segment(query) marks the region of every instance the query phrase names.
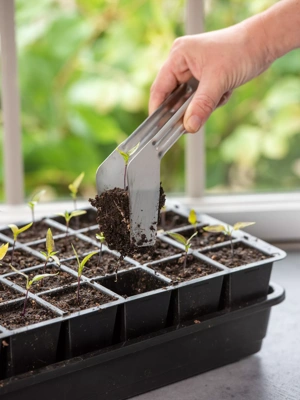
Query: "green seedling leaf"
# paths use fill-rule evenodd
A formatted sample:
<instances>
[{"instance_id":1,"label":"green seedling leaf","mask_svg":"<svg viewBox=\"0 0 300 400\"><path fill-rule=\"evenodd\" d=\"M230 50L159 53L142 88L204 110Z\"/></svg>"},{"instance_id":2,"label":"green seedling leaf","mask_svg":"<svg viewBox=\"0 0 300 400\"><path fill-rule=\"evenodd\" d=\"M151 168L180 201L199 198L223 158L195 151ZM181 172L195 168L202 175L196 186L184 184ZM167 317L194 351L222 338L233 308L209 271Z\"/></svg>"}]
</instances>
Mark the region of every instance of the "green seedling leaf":
<instances>
[{"instance_id":1,"label":"green seedling leaf","mask_svg":"<svg viewBox=\"0 0 300 400\"><path fill-rule=\"evenodd\" d=\"M32 222L27 225L22 227L23 228L18 228L15 224L11 224L7 225L9 226L13 233L13 239L16 241L19 234L25 231L31 227L33 223Z\"/></svg>"},{"instance_id":2,"label":"green seedling leaf","mask_svg":"<svg viewBox=\"0 0 300 400\"><path fill-rule=\"evenodd\" d=\"M202 229L209 232L225 232L227 231L225 227L226 226L220 225L210 225L212 226L207 226Z\"/></svg>"},{"instance_id":3,"label":"green seedling leaf","mask_svg":"<svg viewBox=\"0 0 300 400\"><path fill-rule=\"evenodd\" d=\"M123 158L126 166L128 164L129 160L130 157L135 153L139 146L141 144L139 143L131 149L126 152L123 151L118 148L116 149Z\"/></svg>"},{"instance_id":4,"label":"green seedling leaf","mask_svg":"<svg viewBox=\"0 0 300 400\"><path fill-rule=\"evenodd\" d=\"M73 249L73 251L75 255L77 260L78 266L80 266L80 263L78 255L72 243L71 244L71 245Z\"/></svg>"},{"instance_id":5,"label":"green seedling leaf","mask_svg":"<svg viewBox=\"0 0 300 400\"><path fill-rule=\"evenodd\" d=\"M248 226L254 225L256 223L254 222L238 222L234 224L233 228L234 230L238 230L244 228Z\"/></svg>"},{"instance_id":6,"label":"green seedling leaf","mask_svg":"<svg viewBox=\"0 0 300 400\"><path fill-rule=\"evenodd\" d=\"M191 241L198 233L199 232L195 232L186 242L186 246L190 246Z\"/></svg>"},{"instance_id":7,"label":"green seedling leaf","mask_svg":"<svg viewBox=\"0 0 300 400\"><path fill-rule=\"evenodd\" d=\"M47 190L42 190L40 191L34 195L30 201L29 200L28 204L31 209L34 209L35 205L39 202L41 198L46 191Z\"/></svg>"},{"instance_id":8,"label":"green seedling leaf","mask_svg":"<svg viewBox=\"0 0 300 400\"><path fill-rule=\"evenodd\" d=\"M126 165L127 165L129 160L129 156L128 153L126 153L121 150L117 148L117 150L122 157L123 157L125 164Z\"/></svg>"},{"instance_id":9,"label":"green seedling leaf","mask_svg":"<svg viewBox=\"0 0 300 400\"><path fill-rule=\"evenodd\" d=\"M71 192L71 194L73 198L76 197L79 187L84 177L85 173L83 171L68 187Z\"/></svg>"},{"instance_id":10,"label":"green seedling leaf","mask_svg":"<svg viewBox=\"0 0 300 400\"><path fill-rule=\"evenodd\" d=\"M103 232L98 233L100 234L96 234L96 238L102 243L106 241L104 240L106 240Z\"/></svg>"},{"instance_id":11,"label":"green seedling leaf","mask_svg":"<svg viewBox=\"0 0 300 400\"><path fill-rule=\"evenodd\" d=\"M54 241L51 229L49 228L46 235L46 247L48 254L52 253L54 249Z\"/></svg>"},{"instance_id":12,"label":"green seedling leaf","mask_svg":"<svg viewBox=\"0 0 300 400\"><path fill-rule=\"evenodd\" d=\"M140 141L139 143L127 152L129 156L129 157L135 153L139 147L140 145Z\"/></svg>"},{"instance_id":13,"label":"green seedling leaf","mask_svg":"<svg viewBox=\"0 0 300 400\"><path fill-rule=\"evenodd\" d=\"M5 243L7 244L2 244L0 247L0 260L4 260L3 259L5 256L9 247L9 243Z\"/></svg>"},{"instance_id":14,"label":"green seedling leaf","mask_svg":"<svg viewBox=\"0 0 300 400\"><path fill-rule=\"evenodd\" d=\"M59 274L59 272L58 272L54 274L42 274L34 276L29 282L28 280L28 288L30 288L33 283L41 280L47 277L55 276Z\"/></svg>"},{"instance_id":15,"label":"green seedling leaf","mask_svg":"<svg viewBox=\"0 0 300 400\"><path fill-rule=\"evenodd\" d=\"M27 279L28 282L28 276L24 273L18 270L10 264L10 266L14 272L19 273L17 274L21 275Z\"/></svg>"},{"instance_id":16,"label":"green seedling leaf","mask_svg":"<svg viewBox=\"0 0 300 400\"><path fill-rule=\"evenodd\" d=\"M89 253L80 263L79 271L80 273L80 277L82 272L82 271L85 265L90 258L94 255L98 253L98 251L96 251Z\"/></svg>"},{"instance_id":17,"label":"green seedling leaf","mask_svg":"<svg viewBox=\"0 0 300 400\"><path fill-rule=\"evenodd\" d=\"M168 232L167 233L167 234L177 241L185 246L187 242L187 239L182 235L178 233Z\"/></svg>"},{"instance_id":18,"label":"green seedling leaf","mask_svg":"<svg viewBox=\"0 0 300 400\"><path fill-rule=\"evenodd\" d=\"M51 257L57 265L60 266L60 262L59 258L55 255L57 252L53 253L50 255L50 259Z\"/></svg>"},{"instance_id":19,"label":"green seedling leaf","mask_svg":"<svg viewBox=\"0 0 300 400\"><path fill-rule=\"evenodd\" d=\"M197 217L196 213L194 209L191 209L190 214L189 212L188 222L192 225L196 225L197 223Z\"/></svg>"},{"instance_id":20,"label":"green seedling leaf","mask_svg":"<svg viewBox=\"0 0 300 400\"><path fill-rule=\"evenodd\" d=\"M76 210L72 212L71 211L70 218L71 219L73 217L82 215L86 214L86 211L82 210Z\"/></svg>"}]
</instances>

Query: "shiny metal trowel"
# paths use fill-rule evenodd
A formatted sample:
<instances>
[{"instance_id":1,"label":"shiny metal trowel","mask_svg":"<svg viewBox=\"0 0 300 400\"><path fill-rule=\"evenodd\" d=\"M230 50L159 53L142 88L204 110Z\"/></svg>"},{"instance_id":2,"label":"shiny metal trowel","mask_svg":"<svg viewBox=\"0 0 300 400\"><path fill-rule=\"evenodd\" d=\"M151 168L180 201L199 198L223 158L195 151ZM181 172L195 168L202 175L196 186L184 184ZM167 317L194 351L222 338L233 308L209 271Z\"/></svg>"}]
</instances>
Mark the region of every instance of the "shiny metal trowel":
<instances>
[{"instance_id":1,"label":"shiny metal trowel","mask_svg":"<svg viewBox=\"0 0 300 400\"><path fill-rule=\"evenodd\" d=\"M183 126L183 116L198 86L198 81L191 79L186 83L179 86L162 104L154 113L150 116L123 142L117 147L121 150L127 152L139 143L138 148L129 159L127 170L127 181L129 194L130 218L130 239L137 246L154 246L156 238L160 190L160 162L162 158L178 139L186 132ZM124 188L124 161L116 148L99 167L96 174L96 183L98 195L109 189Z\"/></svg>"}]
</instances>

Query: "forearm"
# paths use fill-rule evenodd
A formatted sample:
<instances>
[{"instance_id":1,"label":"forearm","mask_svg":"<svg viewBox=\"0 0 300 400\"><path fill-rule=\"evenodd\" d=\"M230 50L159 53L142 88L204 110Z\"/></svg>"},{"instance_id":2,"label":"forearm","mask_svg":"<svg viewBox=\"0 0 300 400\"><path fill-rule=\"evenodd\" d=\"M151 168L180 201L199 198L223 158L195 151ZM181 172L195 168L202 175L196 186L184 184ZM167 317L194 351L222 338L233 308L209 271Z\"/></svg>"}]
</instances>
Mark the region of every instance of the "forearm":
<instances>
[{"instance_id":1,"label":"forearm","mask_svg":"<svg viewBox=\"0 0 300 400\"><path fill-rule=\"evenodd\" d=\"M260 39L257 38L258 42L263 40L268 52L268 54L272 61L282 56L292 50L300 47L300 0L280 0L279 2L264 12L256 16L251 19L248 20L251 25L251 22L258 25L257 34L260 35Z\"/></svg>"}]
</instances>

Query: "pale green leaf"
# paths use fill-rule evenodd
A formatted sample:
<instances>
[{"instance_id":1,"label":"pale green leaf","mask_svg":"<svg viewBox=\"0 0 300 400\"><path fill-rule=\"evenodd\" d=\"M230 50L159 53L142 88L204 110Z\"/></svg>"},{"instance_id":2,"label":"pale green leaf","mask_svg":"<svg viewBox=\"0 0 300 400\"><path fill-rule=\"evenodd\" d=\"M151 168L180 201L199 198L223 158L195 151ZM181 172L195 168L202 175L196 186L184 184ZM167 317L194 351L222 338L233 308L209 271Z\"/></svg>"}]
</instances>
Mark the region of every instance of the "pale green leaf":
<instances>
[{"instance_id":1,"label":"pale green leaf","mask_svg":"<svg viewBox=\"0 0 300 400\"><path fill-rule=\"evenodd\" d=\"M0 260L4 260L3 259L5 256L7 252L9 245L9 243L5 243L7 244L2 244L0 247Z\"/></svg>"},{"instance_id":2,"label":"pale green leaf","mask_svg":"<svg viewBox=\"0 0 300 400\"><path fill-rule=\"evenodd\" d=\"M33 224L32 222L28 224L27 225L22 227L23 228L19 228L18 233L19 234L29 229Z\"/></svg>"},{"instance_id":3,"label":"pale green leaf","mask_svg":"<svg viewBox=\"0 0 300 400\"><path fill-rule=\"evenodd\" d=\"M18 270L10 264L10 266L13 270L14 272L19 273L17 274L24 276L28 281L28 276L24 273Z\"/></svg>"},{"instance_id":4,"label":"pale green leaf","mask_svg":"<svg viewBox=\"0 0 300 400\"><path fill-rule=\"evenodd\" d=\"M208 232L226 232L226 228L222 225L210 225L212 226L207 226L203 227L203 231L204 230Z\"/></svg>"},{"instance_id":5,"label":"pale green leaf","mask_svg":"<svg viewBox=\"0 0 300 400\"><path fill-rule=\"evenodd\" d=\"M192 240L198 233L199 232L196 232L187 240L186 245L189 246Z\"/></svg>"},{"instance_id":6,"label":"pale green leaf","mask_svg":"<svg viewBox=\"0 0 300 400\"><path fill-rule=\"evenodd\" d=\"M42 251L40 251L41 254L47 258L48 256L48 254L46 252Z\"/></svg>"},{"instance_id":7,"label":"pale green leaf","mask_svg":"<svg viewBox=\"0 0 300 400\"><path fill-rule=\"evenodd\" d=\"M167 233L167 234L185 246L186 246L187 240L184 236L178 233L168 232Z\"/></svg>"},{"instance_id":8,"label":"pale green leaf","mask_svg":"<svg viewBox=\"0 0 300 400\"><path fill-rule=\"evenodd\" d=\"M128 151L127 153L130 158L135 152L136 152L140 145L140 141L138 144L129 150Z\"/></svg>"},{"instance_id":9,"label":"pale green leaf","mask_svg":"<svg viewBox=\"0 0 300 400\"><path fill-rule=\"evenodd\" d=\"M82 172L68 187L72 194L76 195L78 191L78 189L84 177L84 172Z\"/></svg>"},{"instance_id":10,"label":"pale green leaf","mask_svg":"<svg viewBox=\"0 0 300 400\"><path fill-rule=\"evenodd\" d=\"M106 240L103 232L100 232L100 234L96 234L96 238L102 243Z\"/></svg>"},{"instance_id":11,"label":"pale green leaf","mask_svg":"<svg viewBox=\"0 0 300 400\"><path fill-rule=\"evenodd\" d=\"M52 253L51 256L51 257L54 261L56 264L60 266L60 262L58 257Z\"/></svg>"},{"instance_id":12,"label":"pale green leaf","mask_svg":"<svg viewBox=\"0 0 300 400\"><path fill-rule=\"evenodd\" d=\"M194 209L191 209L189 214L188 221L190 224L195 225L196 225L197 221L197 215Z\"/></svg>"},{"instance_id":13,"label":"pale green leaf","mask_svg":"<svg viewBox=\"0 0 300 400\"><path fill-rule=\"evenodd\" d=\"M43 195L46 193L46 190L42 190L40 191L33 196L31 202L35 204L34 205L38 203Z\"/></svg>"},{"instance_id":14,"label":"pale green leaf","mask_svg":"<svg viewBox=\"0 0 300 400\"><path fill-rule=\"evenodd\" d=\"M52 253L54 249L54 240L53 238L51 229L49 228L46 235L46 247L48 254Z\"/></svg>"},{"instance_id":15,"label":"pale green leaf","mask_svg":"<svg viewBox=\"0 0 300 400\"><path fill-rule=\"evenodd\" d=\"M124 152L118 148L117 149L117 150L119 153L123 158L126 165L128 164L129 158L129 154L125 152Z\"/></svg>"},{"instance_id":16,"label":"pale green leaf","mask_svg":"<svg viewBox=\"0 0 300 400\"><path fill-rule=\"evenodd\" d=\"M59 272L58 272L54 274L42 274L34 276L28 283L29 288L33 283L41 280L47 277L55 276L59 274Z\"/></svg>"},{"instance_id":17,"label":"pale green leaf","mask_svg":"<svg viewBox=\"0 0 300 400\"><path fill-rule=\"evenodd\" d=\"M9 227L12 231L14 240L16 240L19 233L19 228L14 224L10 224L8 225Z\"/></svg>"},{"instance_id":18,"label":"pale green leaf","mask_svg":"<svg viewBox=\"0 0 300 400\"><path fill-rule=\"evenodd\" d=\"M27 205L31 208L29 209L34 209L34 207L36 204L36 202L31 201L27 203L29 204Z\"/></svg>"},{"instance_id":19,"label":"pale green leaf","mask_svg":"<svg viewBox=\"0 0 300 400\"><path fill-rule=\"evenodd\" d=\"M95 251L88 254L88 255L84 257L84 259L80 262L81 270L81 272L83 268L89 259L94 255L98 253L98 251Z\"/></svg>"},{"instance_id":20,"label":"pale green leaf","mask_svg":"<svg viewBox=\"0 0 300 400\"><path fill-rule=\"evenodd\" d=\"M80 264L80 263L78 255L72 243L71 244L71 245L73 249L73 251L76 257L78 265L78 270L79 272Z\"/></svg>"},{"instance_id":21,"label":"pale green leaf","mask_svg":"<svg viewBox=\"0 0 300 400\"><path fill-rule=\"evenodd\" d=\"M71 219L73 217L82 215L86 214L86 211L82 210L76 210L72 212L71 211L70 218Z\"/></svg>"},{"instance_id":22,"label":"pale green leaf","mask_svg":"<svg viewBox=\"0 0 300 400\"><path fill-rule=\"evenodd\" d=\"M254 222L238 222L234 224L233 228L234 230L238 230L244 228L248 226L254 225L256 223Z\"/></svg>"}]
</instances>

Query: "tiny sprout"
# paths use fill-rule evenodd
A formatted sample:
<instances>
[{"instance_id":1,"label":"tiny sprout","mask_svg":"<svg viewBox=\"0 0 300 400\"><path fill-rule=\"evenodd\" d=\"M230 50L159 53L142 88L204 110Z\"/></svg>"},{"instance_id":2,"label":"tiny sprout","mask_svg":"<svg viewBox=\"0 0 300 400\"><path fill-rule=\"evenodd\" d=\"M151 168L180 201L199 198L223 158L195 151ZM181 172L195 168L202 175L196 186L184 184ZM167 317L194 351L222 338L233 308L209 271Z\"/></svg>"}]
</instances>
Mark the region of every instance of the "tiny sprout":
<instances>
[{"instance_id":1,"label":"tiny sprout","mask_svg":"<svg viewBox=\"0 0 300 400\"><path fill-rule=\"evenodd\" d=\"M138 143L138 144L126 152L123 151L118 148L117 149L117 150L122 157L123 157L125 165L124 174L124 190L126 190L127 184L127 169L129 160L132 155L136 152L139 147L140 143Z\"/></svg>"},{"instance_id":2,"label":"tiny sprout","mask_svg":"<svg viewBox=\"0 0 300 400\"><path fill-rule=\"evenodd\" d=\"M58 275L60 273L58 272L55 274L44 274L36 275L30 280L29 281L29 276L13 267L12 265L9 266L17 273L25 278L26 278L26 290L24 302L23 310L21 314L24 318L25 317L27 301L28 299L28 294L33 283L41 280L47 277L54 276Z\"/></svg>"},{"instance_id":3,"label":"tiny sprout","mask_svg":"<svg viewBox=\"0 0 300 400\"><path fill-rule=\"evenodd\" d=\"M182 235L178 233L168 232L167 233L167 234L180 243L184 245L185 251L185 256L183 269L185 270L187 261L187 258L188 252L191 246L191 242L193 238L197 235L198 232L195 232L191 237L187 239Z\"/></svg>"},{"instance_id":4,"label":"tiny sprout","mask_svg":"<svg viewBox=\"0 0 300 400\"><path fill-rule=\"evenodd\" d=\"M99 266L102 255L102 248L103 244L105 241L106 240L103 232L102 232L95 234L96 238L100 241L100 249L98 261L98 266Z\"/></svg>"},{"instance_id":5,"label":"tiny sprout","mask_svg":"<svg viewBox=\"0 0 300 400\"><path fill-rule=\"evenodd\" d=\"M76 257L77 262L78 266L78 270L77 274L78 280L77 278L78 283L77 288L77 301L78 305L80 302L80 298L79 294L80 288L80 283L82 272L87 262L93 255L97 253L97 251L92 252L87 255L82 261L79 261L79 258L77 253L73 245L72 243L72 245L73 251Z\"/></svg>"},{"instance_id":6,"label":"tiny sprout","mask_svg":"<svg viewBox=\"0 0 300 400\"><path fill-rule=\"evenodd\" d=\"M0 260L3 260L7 252L9 245L9 243L5 243L7 244L2 244L0 247Z\"/></svg>"},{"instance_id":7,"label":"tiny sprout","mask_svg":"<svg viewBox=\"0 0 300 400\"><path fill-rule=\"evenodd\" d=\"M73 198L74 204L74 208L76 211L77 205L77 195L79 187L84 177L84 172L82 172L68 187L71 193L71 197Z\"/></svg>"},{"instance_id":8,"label":"tiny sprout","mask_svg":"<svg viewBox=\"0 0 300 400\"><path fill-rule=\"evenodd\" d=\"M231 245L231 250L232 260L233 262L234 255L233 240L232 235L233 231L237 231L238 230L255 224L255 222L237 222L231 228L229 225L223 226L225 225L213 225L204 227L203 230L207 231L208 232L212 232L216 233L219 232L223 232L223 234L229 237Z\"/></svg>"},{"instance_id":9,"label":"tiny sprout","mask_svg":"<svg viewBox=\"0 0 300 400\"><path fill-rule=\"evenodd\" d=\"M8 225L10 228L13 234L13 240L14 240L12 252L11 257L11 264L12 262L14 253L15 245L16 242L19 234L27 230L31 227L33 223L31 221L31 223L27 225L22 227L23 228L17 228L19 227L14 224L10 224Z\"/></svg>"},{"instance_id":10,"label":"tiny sprout","mask_svg":"<svg viewBox=\"0 0 300 400\"><path fill-rule=\"evenodd\" d=\"M192 226L193 224L193 226L196 232L197 219L197 215L194 209L191 209L188 217L188 221Z\"/></svg>"},{"instance_id":11,"label":"tiny sprout","mask_svg":"<svg viewBox=\"0 0 300 400\"><path fill-rule=\"evenodd\" d=\"M46 235L46 248L47 252L40 251L40 253L46 257L46 259L44 265L43 272L45 275L46 267L50 258L52 258L58 266L60 266L60 262L57 256L55 255L59 252L55 251L54 240L53 238L51 229L49 228Z\"/></svg>"},{"instance_id":12,"label":"tiny sprout","mask_svg":"<svg viewBox=\"0 0 300 400\"><path fill-rule=\"evenodd\" d=\"M69 225L70 221L73 217L82 215L86 214L86 211L82 210L76 210L72 212L69 214L66 210L65 213L58 213L57 215L61 216L65 219L66 225L66 236L68 235Z\"/></svg>"},{"instance_id":13,"label":"tiny sprout","mask_svg":"<svg viewBox=\"0 0 300 400\"><path fill-rule=\"evenodd\" d=\"M32 217L32 221L34 224L35 220L35 216L34 213L36 204L38 203L43 195L46 191L47 190L43 190L41 191L40 191L34 195L33 195L31 199L28 203L28 205L31 210Z\"/></svg>"}]
</instances>

